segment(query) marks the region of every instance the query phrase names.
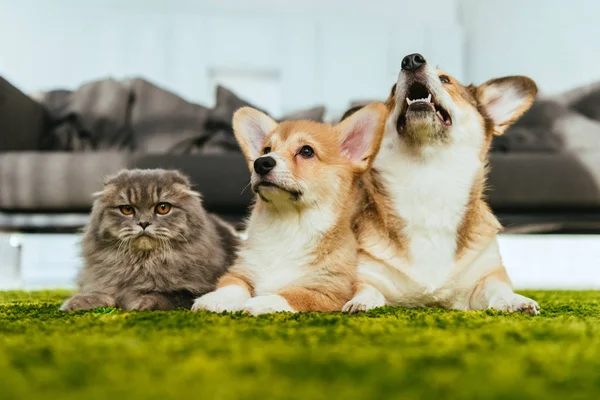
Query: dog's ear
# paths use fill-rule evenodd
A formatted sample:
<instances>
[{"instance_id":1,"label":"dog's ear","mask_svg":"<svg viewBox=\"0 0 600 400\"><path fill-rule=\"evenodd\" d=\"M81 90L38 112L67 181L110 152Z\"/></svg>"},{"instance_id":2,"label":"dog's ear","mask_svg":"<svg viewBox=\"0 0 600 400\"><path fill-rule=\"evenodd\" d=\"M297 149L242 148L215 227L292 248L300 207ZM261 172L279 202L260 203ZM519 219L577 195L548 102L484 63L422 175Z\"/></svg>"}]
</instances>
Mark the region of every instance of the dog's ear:
<instances>
[{"instance_id":1,"label":"dog's ear","mask_svg":"<svg viewBox=\"0 0 600 400\"><path fill-rule=\"evenodd\" d=\"M341 134L341 153L350 160L356 172L364 172L370 167L379 150L384 132L385 120L387 116L387 108L383 103L377 102L368 105L355 112L339 123L336 127Z\"/></svg>"},{"instance_id":2,"label":"dog's ear","mask_svg":"<svg viewBox=\"0 0 600 400\"><path fill-rule=\"evenodd\" d=\"M360 106L356 106L352 107L345 112L340 120L340 122L346 119L353 114L365 106L361 105L358 105Z\"/></svg>"},{"instance_id":3,"label":"dog's ear","mask_svg":"<svg viewBox=\"0 0 600 400\"><path fill-rule=\"evenodd\" d=\"M249 162L252 162L262 154L264 144L266 135L275 129L278 124L272 118L260 111L249 107L243 107L236 111L233 117L233 128L235 136L245 156Z\"/></svg>"},{"instance_id":4,"label":"dog's ear","mask_svg":"<svg viewBox=\"0 0 600 400\"><path fill-rule=\"evenodd\" d=\"M476 88L476 97L485 110L488 117L494 122L494 134L500 135L530 108L537 94L537 87L534 81L527 77L521 76L509 76L490 80L481 85Z\"/></svg>"}]
</instances>

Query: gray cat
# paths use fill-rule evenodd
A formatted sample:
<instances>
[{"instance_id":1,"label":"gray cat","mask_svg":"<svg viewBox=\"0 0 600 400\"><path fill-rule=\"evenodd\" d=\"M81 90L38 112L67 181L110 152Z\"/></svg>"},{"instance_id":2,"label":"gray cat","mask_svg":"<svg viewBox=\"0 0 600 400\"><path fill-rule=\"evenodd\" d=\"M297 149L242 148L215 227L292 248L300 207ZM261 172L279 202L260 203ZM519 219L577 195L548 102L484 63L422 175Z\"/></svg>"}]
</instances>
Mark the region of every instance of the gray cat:
<instances>
[{"instance_id":1,"label":"gray cat","mask_svg":"<svg viewBox=\"0 0 600 400\"><path fill-rule=\"evenodd\" d=\"M66 301L60 308L65 311L88 309L100 307L118 307L128 310L167 310L191 307L195 298L213 290L217 280L233 262L238 242L233 229L215 216L207 213L202 207L199 194L191 190L189 180L177 171L156 169L152 170L128 170L122 171L107 181L102 192L98 193L92 209L91 220L84 233L82 244L84 266L78 277L80 292Z\"/></svg>"}]
</instances>

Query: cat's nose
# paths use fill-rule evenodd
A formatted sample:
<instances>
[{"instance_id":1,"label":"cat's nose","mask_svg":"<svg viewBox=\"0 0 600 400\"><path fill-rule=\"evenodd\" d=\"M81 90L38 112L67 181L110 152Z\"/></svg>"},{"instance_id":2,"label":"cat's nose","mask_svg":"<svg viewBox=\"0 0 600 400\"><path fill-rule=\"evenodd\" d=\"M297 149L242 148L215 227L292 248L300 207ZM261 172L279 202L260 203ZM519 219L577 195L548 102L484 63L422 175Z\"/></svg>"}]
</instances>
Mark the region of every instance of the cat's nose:
<instances>
[{"instance_id":1,"label":"cat's nose","mask_svg":"<svg viewBox=\"0 0 600 400\"><path fill-rule=\"evenodd\" d=\"M149 222L145 222L141 221L137 223L139 224L137 225L141 226L144 230L145 229L150 225L152 224Z\"/></svg>"}]
</instances>

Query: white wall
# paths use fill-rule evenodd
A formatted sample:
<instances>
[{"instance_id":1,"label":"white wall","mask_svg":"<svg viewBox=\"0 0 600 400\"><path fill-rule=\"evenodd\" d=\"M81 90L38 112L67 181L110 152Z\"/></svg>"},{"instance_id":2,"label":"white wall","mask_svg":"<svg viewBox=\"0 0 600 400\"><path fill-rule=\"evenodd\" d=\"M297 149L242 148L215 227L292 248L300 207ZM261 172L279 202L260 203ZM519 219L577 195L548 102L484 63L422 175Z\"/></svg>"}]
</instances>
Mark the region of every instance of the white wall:
<instances>
[{"instance_id":1,"label":"white wall","mask_svg":"<svg viewBox=\"0 0 600 400\"><path fill-rule=\"evenodd\" d=\"M225 83L250 100L276 114L320 103L337 112L345 110L350 100L385 98L396 77L403 56L418 50L434 61L444 61L445 66L461 77L463 68L462 32L458 23L456 0L431 0L425 3L406 0L306 0L302 1L262 0L129 0L125 1L111 0L0 0L0 74L27 92L58 87L75 88L83 82L107 76L119 77L141 75L196 101L212 105L216 82Z\"/></svg>"},{"instance_id":2,"label":"white wall","mask_svg":"<svg viewBox=\"0 0 600 400\"><path fill-rule=\"evenodd\" d=\"M525 74L534 77L544 93L555 93L600 79L600 2L591 0L432 0L424 2L409 0L310 0L298 1L266 0L95 0L0 0L0 73L26 92L61 87L75 88L83 82L104 77L144 76L193 100L211 105L214 99L214 88L217 83L225 83L247 98L277 114L320 103L328 106L334 114L345 109L350 100L382 98L387 93L399 69L401 57L416 50L466 82L480 83L492 77L509 74Z\"/></svg>"},{"instance_id":3,"label":"white wall","mask_svg":"<svg viewBox=\"0 0 600 400\"><path fill-rule=\"evenodd\" d=\"M600 80L600 1L590 0L462 0L461 20L466 33L466 75L475 83L480 83L492 77L511 74L521 74L528 75L535 79L544 93L553 94L581 85Z\"/></svg>"}]
</instances>

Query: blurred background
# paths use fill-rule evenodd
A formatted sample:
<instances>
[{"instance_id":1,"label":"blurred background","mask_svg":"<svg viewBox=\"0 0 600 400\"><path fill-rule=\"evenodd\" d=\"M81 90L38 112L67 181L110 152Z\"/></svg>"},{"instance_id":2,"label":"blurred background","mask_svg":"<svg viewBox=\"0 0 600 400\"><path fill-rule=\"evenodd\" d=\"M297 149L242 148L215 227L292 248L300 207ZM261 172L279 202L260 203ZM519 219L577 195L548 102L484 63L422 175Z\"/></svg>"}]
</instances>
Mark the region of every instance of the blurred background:
<instances>
[{"instance_id":1,"label":"blurred background","mask_svg":"<svg viewBox=\"0 0 600 400\"><path fill-rule=\"evenodd\" d=\"M494 141L491 155L490 204L508 230L501 238L501 248L510 274L518 288L600 288L600 60L599 23L600 3L582 0L534 0L522 1L432 0L426 1L384 0L358 1L197 0L54 0L0 0L0 289L71 287L80 262L77 245L79 229L87 222L92 193L101 187L102 178L123 168L177 168L187 173L204 195L207 208L236 223L245 215L252 193L242 192L249 175L231 132L231 116L238 107L248 104L262 109L278 119L302 118L335 123L349 106L386 98L406 55L417 51L467 85L510 74L528 75L538 82L540 94L531 111L503 136Z\"/></svg>"}]
</instances>

